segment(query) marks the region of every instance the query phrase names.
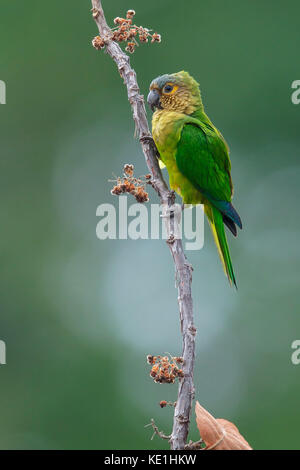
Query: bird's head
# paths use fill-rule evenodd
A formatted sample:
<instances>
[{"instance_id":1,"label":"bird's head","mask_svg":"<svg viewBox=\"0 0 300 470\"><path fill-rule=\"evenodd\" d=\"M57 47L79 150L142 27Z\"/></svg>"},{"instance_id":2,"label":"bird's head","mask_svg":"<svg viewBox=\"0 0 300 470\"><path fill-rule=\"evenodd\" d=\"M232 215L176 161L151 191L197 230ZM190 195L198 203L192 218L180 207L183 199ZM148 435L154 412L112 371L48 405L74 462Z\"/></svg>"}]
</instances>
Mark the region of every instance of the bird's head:
<instances>
[{"instance_id":1,"label":"bird's head","mask_svg":"<svg viewBox=\"0 0 300 470\"><path fill-rule=\"evenodd\" d=\"M166 74L158 77L153 80L150 85L150 91L148 95L147 101L154 112L155 108L187 114L192 114L197 109L203 109L199 85L186 71L181 71L173 74Z\"/></svg>"}]
</instances>

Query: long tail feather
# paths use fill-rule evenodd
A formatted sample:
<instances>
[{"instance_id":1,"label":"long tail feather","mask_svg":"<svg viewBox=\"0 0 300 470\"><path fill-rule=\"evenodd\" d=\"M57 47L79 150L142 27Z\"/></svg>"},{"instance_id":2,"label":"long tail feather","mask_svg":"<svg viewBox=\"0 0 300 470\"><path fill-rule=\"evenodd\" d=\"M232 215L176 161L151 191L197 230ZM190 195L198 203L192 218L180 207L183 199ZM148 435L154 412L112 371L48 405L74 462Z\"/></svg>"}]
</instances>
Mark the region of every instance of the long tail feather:
<instances>
[{"instance_id":1,"label":"long tail feather","mask_svg":"<svg viewBox=\"0 0 300 470\"><path fill-rule=\"evenodd\" d=\"M222 215L218 209L214 207L209 204L205 204L205 212L208 218L212 232L214 237L215 243L218 249L219 255L222 262L225 273L226 274L231 285L233 284L237 287L236 281L234 273L230 255L225 233L223 219Z\"/></svg>"}]
</instances>

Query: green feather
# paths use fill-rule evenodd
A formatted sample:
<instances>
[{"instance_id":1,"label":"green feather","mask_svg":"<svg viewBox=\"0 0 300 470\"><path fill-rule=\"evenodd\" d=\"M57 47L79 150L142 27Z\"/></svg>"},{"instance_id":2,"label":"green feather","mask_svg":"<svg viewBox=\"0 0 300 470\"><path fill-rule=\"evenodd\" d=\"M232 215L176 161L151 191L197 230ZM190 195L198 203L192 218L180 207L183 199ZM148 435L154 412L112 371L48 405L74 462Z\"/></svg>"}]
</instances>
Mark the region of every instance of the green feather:
<instances>
[{"instance_id":1,"label":"green feather","mask_svg":"<svg viewBox=\"0 0 300 470\"><path fill-rule=\"evenodd\" d=\"M216 200L227 201L231 200L232 189L230 173L230 162L227 150L224 142L218 134L200 122L191 124L186 124L183 128L181 134L181 138L177 145L176 160L179 170L204 194L208 197Z\"/></svg>"},{"instance_id":2,"label":"green feather","mask_svg":"<svg viewBox=\"0 0 300 470\"><path fill-rule=\"evenodd\" d=\"M226 238L222 216L218 209L210 205L205 206L205 211L209 221L214 238L225 273L227 276L230 284L234 284L237 289L237 286L233 268L229 250Z\"/></svg>"}]
</instances>

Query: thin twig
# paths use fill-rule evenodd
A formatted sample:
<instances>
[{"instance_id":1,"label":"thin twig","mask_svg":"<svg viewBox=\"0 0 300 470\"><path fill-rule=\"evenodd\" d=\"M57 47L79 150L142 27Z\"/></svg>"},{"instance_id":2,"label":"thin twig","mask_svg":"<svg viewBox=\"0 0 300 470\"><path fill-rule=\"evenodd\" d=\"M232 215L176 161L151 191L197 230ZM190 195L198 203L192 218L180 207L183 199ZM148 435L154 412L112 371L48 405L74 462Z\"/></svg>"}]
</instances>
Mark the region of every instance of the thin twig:
<instances>
[{"instance_id":1,"label":"thin twig","mask_svg":"<svg viewBox=\"0 0 300 470\"><path fill-rule=\"evenodd\" d=\"M147 166L152 176L152 184L160 199L161 204L169 208L170 214L170 228L167 242L174 260L176 277L178 281L178 297L182 337L183 337L183 351L182 355L184 360L183 369L184 377L180 380L177 403L175 408L172 434L170 440L171 448L175 450L184 448L187 440L192 402L194 395L193 375L195 355L195 338L196 330L193 319L193 305L191 292L192 268L185 256L182 241L174 236L175 230L174 212L173 211L175 196L169 189L162 176L157 159L158 153L149 129L143 95L141 97L135 71L131 68L129 58L122 50L119 45L111 39L111 30L107 24L100 0L92 0L92 6L93 16L98 27L100 35L105 41L107 52L116 64L120 74L127 88L128 98L131 105L135 127L135 133L140 141L145 158Z\"/></svg>"},{"instance_id":2,"label":"thin twig","mask_svg":"<svg viewBox=\"0 0 300 470\"><path fill-rule=\"evenodd\" d=\"M154 420L152 419L151 418L151 422L143 427L150 427L150 426L152 427L154 432L151 438L152 441L155 435L157 435L162 439L168 440L169 441L171 437L171 435L168 436L166 435L161 431L159 431L158 427L156 425Z\"/></svg>"},{"instance_id":3,"label":"thin twig","mask_svg":"<svg viewBox=\"0 0 300 470\"><path fill-rule=\"evenodd\" d=\"M185 450L201 450L204 448L202 447L204 442L201 438L199 441L195 442L191 441L186 445L185 446Z\"/></svg>"}]
</instances>

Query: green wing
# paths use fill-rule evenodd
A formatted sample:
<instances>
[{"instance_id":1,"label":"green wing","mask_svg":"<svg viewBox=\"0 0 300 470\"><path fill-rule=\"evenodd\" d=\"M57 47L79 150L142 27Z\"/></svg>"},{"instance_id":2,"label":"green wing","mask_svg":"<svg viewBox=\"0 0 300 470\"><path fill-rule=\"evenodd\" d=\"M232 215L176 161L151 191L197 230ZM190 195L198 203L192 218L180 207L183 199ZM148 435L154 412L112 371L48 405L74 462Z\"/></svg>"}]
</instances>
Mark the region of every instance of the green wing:
<instances>
[{"instance_id":1,"label":"green wing","mask_svg":"<svg viewBox=\"0 0 300 470\"><path fill-rule=\"evenodd\" d=\"M188 123L183 126L180 140L177 147L176 157L176 161L179 171L191 181L194 186L209 200L218 207L218 201L230 202L232 195L232 183L230 173L231 168L227 146L221 135L218 135L216 131L207 127L203 128L193 123Z\"/></svg>"}]
</instances>

